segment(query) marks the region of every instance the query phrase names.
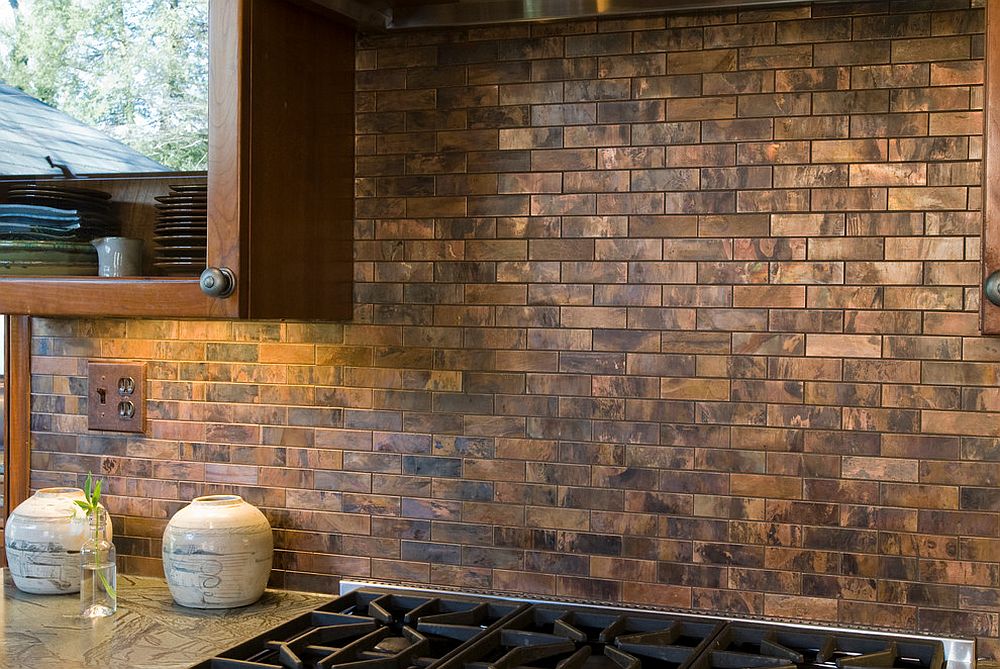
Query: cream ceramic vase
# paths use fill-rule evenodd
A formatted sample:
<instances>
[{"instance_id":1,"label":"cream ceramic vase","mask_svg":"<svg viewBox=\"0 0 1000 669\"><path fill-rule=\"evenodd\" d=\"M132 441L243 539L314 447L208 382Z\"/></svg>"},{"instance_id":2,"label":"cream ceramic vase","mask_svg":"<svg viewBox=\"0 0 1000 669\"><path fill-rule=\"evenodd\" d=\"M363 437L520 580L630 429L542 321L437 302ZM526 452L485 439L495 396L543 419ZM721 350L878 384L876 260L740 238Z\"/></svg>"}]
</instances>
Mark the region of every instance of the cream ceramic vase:
<instances>
[{"instance_id":1,"label":"cream ceramic vase","mask_svg":"<svg viewBox=\"0 0 1000 669\"><path fill-rule=\"evenodd\" d=\"M85 501L84 491L77 488L45 488L39 490L12 511L5 525L5 548L10 573L16 587L25 592L36 594L62 594L79 592L81 573L79 552L85 540L89 525L85 511L74 504L76 500ZM107 523L106 540L111 540L111 525Z\"/></svg>"},{"instance_id":2,"label":"cream ceramic vase","mask_svg":"<svg viewBox=\"0 0 1000 669\"><path fill-rule=\"evenodd\" d=\"M164 532L162 553L165 576L173 599L182 606L206 609L232 608L251 604L260 598L266 586L272 565L273 543L271 528L265 516L256 508L235 495L214 495L196 498L172 517Z\"/></svg>"}]
</instances>

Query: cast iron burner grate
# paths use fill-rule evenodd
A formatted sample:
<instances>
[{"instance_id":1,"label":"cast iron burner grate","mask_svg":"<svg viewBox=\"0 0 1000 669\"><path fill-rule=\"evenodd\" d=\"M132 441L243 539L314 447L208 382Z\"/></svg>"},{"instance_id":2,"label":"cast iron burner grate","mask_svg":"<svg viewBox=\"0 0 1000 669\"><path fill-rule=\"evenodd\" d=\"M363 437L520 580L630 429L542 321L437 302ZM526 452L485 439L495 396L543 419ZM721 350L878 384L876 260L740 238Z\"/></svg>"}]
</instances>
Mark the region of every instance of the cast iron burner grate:
<instances>
[{"instance_id":1,"label":"cast iron burner grate","mask_svg":"<svg viewBox=\"0 0 1000 669\"><path fill-rule=\"evenodd\" d=\"M742 623L730 623L711 644L707 653L702 655L692 669L742 669L750 667L767 667L779 669L861 669L871 667L890 669L939 669L944 666L943 646L940 642L918 639L803 631Z\"/></svg>"},{"instance_id":2,"label":"cast iron burner grate","mask_svg":"<svg viewBox=\"0 0 1000 669\"><path fill-rule=\"evenodd\" d=\"M482 597L364 586L200 664L194 669L868 669L945 669L944 647L941 641L899 636L828 632L799 627L738 622L654 612L623 612L613 608L551 603L533 604Z\"/></svg>"},{"instance_id":3,"label":"cast iron burner grate","mask_svg":"<svg viewBox=\"0 0 1000 669\"><path fill-rule=\"evenodd\" d=\"M530 608L527 604L460 597L442 597L431 595L409 595L368 590L357 590L222 653L218 656L197 665L195 669L422 669L436 664L470 640L515 614Z\"/></svg>"},{"instance_id":4,"label":"cast iron burner grate","mask_svg":"<svg viewBox=\"0 0 1000 669\"><path fill-rule=\"evenodd\" d=\"M723 624L660 616L623 615L599 609L583 609L538 605L514 616L498 630L457 651L437 669L677 669L687 666L722 628Z\"/></svg>"}]
</instances>

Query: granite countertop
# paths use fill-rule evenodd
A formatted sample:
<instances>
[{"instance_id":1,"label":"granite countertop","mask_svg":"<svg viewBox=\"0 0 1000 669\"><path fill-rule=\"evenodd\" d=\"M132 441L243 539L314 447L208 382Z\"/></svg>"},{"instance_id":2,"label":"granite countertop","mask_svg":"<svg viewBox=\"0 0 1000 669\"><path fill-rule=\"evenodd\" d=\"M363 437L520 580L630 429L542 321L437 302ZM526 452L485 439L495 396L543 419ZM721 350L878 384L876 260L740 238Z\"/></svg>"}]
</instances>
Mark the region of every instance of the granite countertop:
<instances>
[{"instance_id":1,"label":"granite countertop","mask_svg":"<svg viewBox=\"0 0 1000 669\"><path fill-rule=\"evenodd\" d=\"M3 569L3 599L1 608L0 667L70 666L84 668L128 667L132 669L161 669L186 668L331 600L332 596L298 592L267 590L261 600L250 606L236 609L211 611L184 608L174 604L164 579L118 575L118 611L113 617L90 621L79 617L79 595L33 595L19 592Z\"/></svg>"}]
</instances>

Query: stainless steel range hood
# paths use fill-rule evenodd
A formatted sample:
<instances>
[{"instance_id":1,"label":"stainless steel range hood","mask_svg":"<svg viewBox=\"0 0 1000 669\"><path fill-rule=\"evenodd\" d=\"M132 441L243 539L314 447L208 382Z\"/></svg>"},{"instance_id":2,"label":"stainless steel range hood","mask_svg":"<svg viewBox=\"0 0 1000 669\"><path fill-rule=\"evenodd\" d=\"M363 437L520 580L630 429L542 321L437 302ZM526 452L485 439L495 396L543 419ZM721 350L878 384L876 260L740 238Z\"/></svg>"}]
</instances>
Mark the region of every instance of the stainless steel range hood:
<instances>
[{"instance_id":1,"label":"stainless steel range hood","mask_svg":"<svg viewBox=\"0 0 1000 669\"><path fill-rule=\"evenodd\" d=\"M578 18L642 14L795 4L789 0L315 0L320 4L346 17L363 29L385 30L480 25L530 21L561 20Z\"/></svg>"}]
</instances>

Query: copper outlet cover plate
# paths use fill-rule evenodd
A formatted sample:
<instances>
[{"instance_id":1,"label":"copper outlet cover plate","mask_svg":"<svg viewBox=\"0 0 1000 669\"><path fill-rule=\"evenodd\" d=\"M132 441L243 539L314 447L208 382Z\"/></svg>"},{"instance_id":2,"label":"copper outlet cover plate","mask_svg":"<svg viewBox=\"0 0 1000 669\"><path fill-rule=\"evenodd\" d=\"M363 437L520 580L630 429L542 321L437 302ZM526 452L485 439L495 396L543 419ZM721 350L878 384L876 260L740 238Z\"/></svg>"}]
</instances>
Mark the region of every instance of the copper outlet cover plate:
<instances>
[{"instance_id":1,"label":"copper outlet cover plate","mask_svg":"<svg viewBox=\"0 0 1000 669\"><path fill-rule=\"evenodd\" d=\"M123 362L88 361L88 429L93 430L132 433L143 433L145 429L145 363Z\"/></svg>"}]
</instances>

